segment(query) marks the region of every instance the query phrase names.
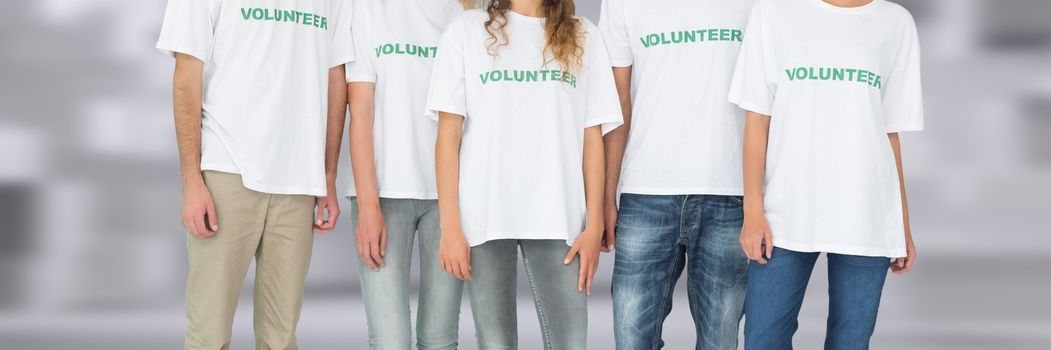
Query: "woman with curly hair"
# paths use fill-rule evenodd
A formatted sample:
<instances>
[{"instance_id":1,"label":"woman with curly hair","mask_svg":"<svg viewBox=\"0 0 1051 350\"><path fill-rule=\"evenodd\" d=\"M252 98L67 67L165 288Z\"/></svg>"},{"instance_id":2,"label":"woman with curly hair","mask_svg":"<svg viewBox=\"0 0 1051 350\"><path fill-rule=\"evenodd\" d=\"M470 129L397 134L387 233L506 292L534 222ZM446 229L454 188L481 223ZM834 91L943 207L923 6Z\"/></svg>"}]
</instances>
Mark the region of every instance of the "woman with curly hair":
<instances>
[{"instance_id":1,"label":"woman with curly hair","mask_svg":"<svg viewBox=\"0 0 1051 350\"><path fill-rule=\"evenodd\" d=\"M541 324L544 349L586 349L586 293L590 293L603 233L604 154L602 135L621 124L623 118L605 46L594 24L574 15L575 7L572 0L499 0L489 3L484 10L470 10L449 25L440 40L427 103L429 116L437 120L436 169L441 231L439 255L442 269L467 283L480 349L517 349L516 297L517 259L520 250Z\"/></svg>"}]
</instances>

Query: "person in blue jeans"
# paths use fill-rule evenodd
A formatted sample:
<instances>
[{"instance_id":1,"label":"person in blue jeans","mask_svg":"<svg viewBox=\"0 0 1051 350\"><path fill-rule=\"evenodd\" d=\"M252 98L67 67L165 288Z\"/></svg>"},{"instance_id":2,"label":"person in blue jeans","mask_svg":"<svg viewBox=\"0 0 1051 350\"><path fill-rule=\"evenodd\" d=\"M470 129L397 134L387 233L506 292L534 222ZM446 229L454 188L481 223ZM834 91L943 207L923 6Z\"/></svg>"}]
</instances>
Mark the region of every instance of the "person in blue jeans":
<instances>
[{"instance_id":1,"label":"person in blue jeans","mask_svg":"<svg viewBox=\"0 0 1051 350\"><path fill-rule=\"evenodd\" d=\"M751 261L745 311L745 348L759 350L790 349L807 285L818 257L825 252L828 261L829 309L825 349L846 350L867 349L874 333L882 291L889 270L901 275L910 271L916 259L916 251L911 234L902 167L899 131L923 130L923 117L919 47L914 20L904 7L882 0L761 0L754 6L728 99L747 111L744 150L745 220L740 239L742 249Z\"/></svg>"},{"instance_id":2,"label":"person in blue jeans","mask_svg":"<svg viewBox=\"0 0 1051 350\"><path fill-rule=\"evenodd\" d=\"M603 0L600 26L607 43L625 117L625 125L607 135L606 228L604 251L616 248L612 290L616 349L626 350L662 348L662 326L671 309L674 288L682 272L686 271L690 309L696 330L696 349L736 349L747 284L747 259L736 243L743 221L741 146L744 116L726 97L752 1Z\"/></svg>"}]
</instances>

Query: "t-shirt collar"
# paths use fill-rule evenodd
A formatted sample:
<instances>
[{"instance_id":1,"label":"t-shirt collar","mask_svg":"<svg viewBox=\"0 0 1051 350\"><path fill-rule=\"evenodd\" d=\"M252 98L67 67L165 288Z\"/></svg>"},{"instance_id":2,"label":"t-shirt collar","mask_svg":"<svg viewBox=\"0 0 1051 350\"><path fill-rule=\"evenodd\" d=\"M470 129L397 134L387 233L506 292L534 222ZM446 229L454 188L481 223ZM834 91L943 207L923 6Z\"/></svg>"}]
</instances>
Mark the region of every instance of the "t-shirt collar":
<instances>
[{"instance_id":1,"label":"t-shirt collar","mask_svg":"<svg viewBox=\"0 0 1051 350\"><path fill-rule=\"evenodd\" d=\"M833 12L845 14L859 14L868 12L883 4L884 0L873 0L868 4L856 7L841 7L830 4L822 0L808 0L821 9Z\"/></svg>"}]
</instances>

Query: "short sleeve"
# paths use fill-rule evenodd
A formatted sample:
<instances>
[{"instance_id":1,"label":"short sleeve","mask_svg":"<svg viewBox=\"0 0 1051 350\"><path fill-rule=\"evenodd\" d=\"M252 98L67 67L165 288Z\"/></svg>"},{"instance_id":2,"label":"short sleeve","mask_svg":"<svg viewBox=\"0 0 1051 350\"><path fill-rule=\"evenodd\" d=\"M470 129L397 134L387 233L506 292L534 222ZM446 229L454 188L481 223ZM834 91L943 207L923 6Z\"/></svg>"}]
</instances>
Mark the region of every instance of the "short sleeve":
<instances>
[{"instance_id":1,"label":"short sleeve","mask_svg":"<svg viewBox=\"0 0 1051 350\"><path fill-rule=\"evenodd\" d=\"M887 79L884 83L882 95L883 110L887 132L891 133L903 131L918 131L924 129L924 119L920 61L920 50L918 36L914 22L910 14L903 34L903 38L892 68Z\"/></svg>"},{"instance_id":2,"label":"short sleeve","mask_svg":"<svg viewBox=\"0 0 1051 350\"><path fill-rule=\"evenodd\" d=\"M588 35L587 54L590 60L588 67L588 75L586 97L585 128L600 125L604 135L620 126L623 122L623 114L608 54L606 50L606 45L601 34L593 29Z\"/></svg>"},{"instance_id":3,"label":"short sleeve","mask_svg":"<svg viewBox=\"0 0 1051 350\"><path fill-rule=\"evenodd\" d=\"M433 120L437 120L439 112L451 113L467 117L465 58L464 50L465 46L465 28L462 20L457 20L450 24L440 38L431 78L425 114Z\"/></svg>"},{"instance_id":4,"label":"short sleeve","mask_svg":"<svg viewBox=\"0 0 1051 350\"><path fill-rule=\"evenodd\" d=\"M332 38L333 42L330 46L329 55L329 68L333 67L353 61L355 57L355 50L352 33L353 4L353 0L333 0L333 5Z\"/></svg>"},{"instance_id":5,"label":"short sleeve","mask_svg":"<svg viewBox=\"0 0 1051 350\"><path fill-rule=\"evenodd\" d=\"M193 56L203 61L207 61L210 57L214 40L214 31L219 13L219 2L214 0L168 0L163 22L156 48L169 55L181 53Z\"/></svg>"},{"instance_id":6,"label":"short sleeve","mask_svg":"<svg viewBox=\"0 0 1051 350\"><path fill-rule=\"evenodd\" d=\"M775 86L768 80L766 43L763 27L762 3L755 6L749 18L744 34L744 38L730 87L728 100L745 110L769 116L771 112L775 93Z\"/></svg>"},{"instance_id":7,"label":"short sleeve","mask_svg":"<svg viewBox=\"0 0 1051 350\"><path fill-rule=\"evenodd\" d=\"M369 54L368 39L371 34L370 15L363 6L369 2L363 1L356 1L352 24L354 50L357 54L353 62L348 63L346 67L346 74L347 82L375 82L377 78L374 66L374 56Z\"/></svg>"},{"instance_id":8,"label":"short sleeve","mask_svg":"<svg viewBox=\"0 0 1051 350\"><path fill-rule=\"evenodd\" d=\"M623 0L602 0L600 12L600 20L598 26L606 44L607 53L610 58L611 65L617 67L627 67L632 65L634 57L631 51L631 42L627 25L625 18L625 4Z\"/></svg>"}]
</instances>

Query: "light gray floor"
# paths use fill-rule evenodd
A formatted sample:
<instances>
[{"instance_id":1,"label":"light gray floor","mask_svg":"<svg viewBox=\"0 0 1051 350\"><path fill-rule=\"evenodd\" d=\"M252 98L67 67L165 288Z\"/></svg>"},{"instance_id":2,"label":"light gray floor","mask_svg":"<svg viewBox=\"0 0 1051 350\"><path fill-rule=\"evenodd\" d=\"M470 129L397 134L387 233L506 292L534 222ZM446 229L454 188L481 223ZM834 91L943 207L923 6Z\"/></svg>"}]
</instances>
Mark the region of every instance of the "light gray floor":
<instances>
[{"instance_id":1,"label":"light gray floor","mask_svg":"<svg viewBox=\"0 0 1051 350\"><path fill-rule=\"evenodd\" d=\"M1046 296L1051 295L1050 260L1045 258L958 258L930 256L912 276L889 278L873 349L1051 349L1051 301ZM100 311L86 310L54 316L43 314L27 315L7 314L0 319L0 349L40 349L173 349L181 347L183 319L181 306L174 303L167 307L124 310L101 306ZM362 306L353 285L343 287L309 290L299 333L302 349L365 349L367 339ZM795 344L800 349L819 349L823 339L826 296L825 270L822 259L811 283ZM612 349L612 313L607 284L602 284L590 301L589 349ZM692 349L694 338L686 298L679 287L674 310L665 325L666 349ZM540 349L538 326L528 289L521 281L518 305L520 324L520 345L522 349ZM252 349L250 297L246 296L241 303L235 326L233 349ZM475 349L473 327L466 299L461 320L461 349Z\"/></svg>"}]
</instances>

